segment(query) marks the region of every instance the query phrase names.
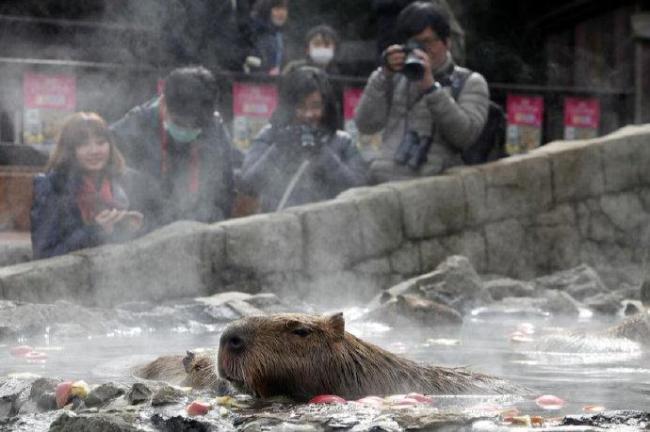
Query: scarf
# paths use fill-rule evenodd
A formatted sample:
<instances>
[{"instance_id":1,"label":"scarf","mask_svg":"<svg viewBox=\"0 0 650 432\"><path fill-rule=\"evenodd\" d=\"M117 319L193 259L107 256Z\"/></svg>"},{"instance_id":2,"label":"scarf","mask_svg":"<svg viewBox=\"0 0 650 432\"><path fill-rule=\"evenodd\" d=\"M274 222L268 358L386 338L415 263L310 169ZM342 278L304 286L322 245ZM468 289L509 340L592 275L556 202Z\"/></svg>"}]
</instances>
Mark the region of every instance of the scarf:
<instances>
[{"instance_id":1,"label":"scarf","mask_svg":"<svg viewBox=\"0 0 650 432\"><path fill-rule=\"evenodd\" d=\"M97 183L93 177L85 175L81 179L81 183L76 195L76 199L81 215L82 219L85 224L90 224L94 223L95 217L102 211L106 209L125 209L129 205L118 199L114 199L113 194L113 190L111 182L107 177L103 177L99 185L99 190ZM116 195L124 195L119 193Z\"/></svg>"}]
</instances>

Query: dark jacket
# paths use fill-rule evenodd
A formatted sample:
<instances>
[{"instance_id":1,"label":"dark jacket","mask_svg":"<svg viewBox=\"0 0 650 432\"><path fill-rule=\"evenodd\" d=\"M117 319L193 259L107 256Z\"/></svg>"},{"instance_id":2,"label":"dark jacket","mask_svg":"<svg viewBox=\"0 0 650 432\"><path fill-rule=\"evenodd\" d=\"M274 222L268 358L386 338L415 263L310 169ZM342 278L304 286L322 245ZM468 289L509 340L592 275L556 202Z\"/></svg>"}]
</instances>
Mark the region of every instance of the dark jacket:
<instances>
[{"instance_id":1,"label":"dark jacket","mask_svg":"<svg viewBox=\"0 0 650 432\"><path fill-rule=\"evenodd\" d=\"M282 68L286 58L286 52L284 38L281 29L275 26L271 22L254 19L253 26L255 53L261 60L261 65L259 70L266 73L275 67Z\"/></svg>"},{"instance_id":2,"label":"dark jacket","mask_svg":"<svg viewBox=\"0 0 650 432\"><path fill-rule=\"evenodd\" d=\"M34 259L46 258L67 253L80 249L98 246L105 243L116 242L131 239L134 235L128 235L118 229L110 236L106 235L100 226L93 224L84 224L76 198L82 178L78 175L68 175L62 172L53 171L46 174L39 174L34 179L34 194L31 212L31 235L33 255ZM136 235L142 235L155 226L152 222L159 211L155 184L146 176L133 170L127 170L121 177L112 180L114 192L118 186L125 192L129 202L129 210L140 211L144 216L144 226Z\"/></svg>"},{"instance_id":3,"label":"dark jacket","mask_svg":"<svg viewBox=\"0 0 650 432\"><path fill-rule=\"evenodd\" d=\"M118 146L125 156L128 165L159 180L162 199L163 216L160 224L164 224L183 219L209 223L220 221L230 216L234 192L234 186L231 142L220 117L216 116L214 122L204 128L196 143L199 147L199 190L197 194L189 193L191 145L176 142L167 134L160 122L158 106L155 99L131 110L122 119L111 125ZM163 133L167 135L168 152L167 157L169 172L163 176L162 169L162 161L163 155L161 142Z\"/></svg>"},{"instance_id":4,"label":"dark jacket","mask_svg":"<svg viewBox=\"0 0 650 432\"><path fill-rule=\"evenodd\" d=\"M366 185L366 168L363 159L346 132L338 131L323 138L322 143L314 149L304 150L298 142L286 142L284 135L273 126L268 125L258 134L246 156L242 169L242 189L247 192L259 196L261 209L264 212L275 211L289 185L304 161L309 161L302 175L298 178L292 191L283 207L292 206L334 198L339 193L349 188Z\"/></svg>"}]
</instances>

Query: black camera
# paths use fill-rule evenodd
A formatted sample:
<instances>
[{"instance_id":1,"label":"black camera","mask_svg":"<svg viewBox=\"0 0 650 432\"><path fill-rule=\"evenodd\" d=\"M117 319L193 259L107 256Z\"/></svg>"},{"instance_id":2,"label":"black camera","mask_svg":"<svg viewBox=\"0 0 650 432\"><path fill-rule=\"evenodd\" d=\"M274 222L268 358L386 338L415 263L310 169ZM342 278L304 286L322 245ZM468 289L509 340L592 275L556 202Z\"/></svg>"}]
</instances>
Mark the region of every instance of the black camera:
<instances>
[{"instance_id":1,"label":"black camera","mask_svg":"<svg viewBox=\"0 0 650 432\"><path fill-rule=\"evenodd\" d=\"M420 81L424 77L425 69L423 61L415 53L415 48L424 51L424 49L421 44L413 40L409 40L403 47L403 50L406 55L404 66L402 72L409 81Z\"/></svg>"},{"instance_id":2,"label":"black camera","mask_svg":"<svg viewBox=\"0 0 650 432\"><path fill-rule=\"evenodd\" d=\"M282 129L277 139L284 144L293 145L297 145L306 149L316 148L320 142L321 137L319 132L317 129L307 125L289 125Z\"/></svg>"},{"instance_id":3,"label":"black camera","mask_svg":"<svg viewBox=\"0 0 650 432\"><path fill-rule=\"evenodd\" d=\"M408 165L411 169L416 170L422 166L428 159L428 153L430 149L432 141L431 137L421 137L414 131L408 131L400 143L394 155L394 160L398 165Z\"/></svg>"}]
</instances>

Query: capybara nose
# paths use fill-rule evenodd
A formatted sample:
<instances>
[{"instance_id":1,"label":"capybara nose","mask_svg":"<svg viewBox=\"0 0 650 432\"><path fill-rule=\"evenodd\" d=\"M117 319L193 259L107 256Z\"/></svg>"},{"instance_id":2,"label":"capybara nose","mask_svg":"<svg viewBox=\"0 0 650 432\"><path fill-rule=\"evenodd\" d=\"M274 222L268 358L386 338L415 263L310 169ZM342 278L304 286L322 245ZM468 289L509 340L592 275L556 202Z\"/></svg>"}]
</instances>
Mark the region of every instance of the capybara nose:
<instances>
[{"instance_id":1,"label":"capybara nose","mask_svg":"<svg viewBox=\"0 0 650 432\"><path fill-rule=\"evenodd\" d=\"M229 330L231 331L227 331L220 337L220 344L221 348L235 352L239 352L244 350L246 343L244 335L238 332L233 329Z\"/></svg>"}]
</instances>

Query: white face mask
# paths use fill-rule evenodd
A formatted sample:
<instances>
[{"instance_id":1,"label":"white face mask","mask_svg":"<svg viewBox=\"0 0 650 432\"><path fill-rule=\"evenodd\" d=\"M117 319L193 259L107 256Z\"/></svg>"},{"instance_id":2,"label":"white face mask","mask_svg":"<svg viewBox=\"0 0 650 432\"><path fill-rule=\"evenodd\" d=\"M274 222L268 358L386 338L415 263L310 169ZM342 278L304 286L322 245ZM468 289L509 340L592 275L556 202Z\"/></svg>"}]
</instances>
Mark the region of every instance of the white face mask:
<instances>
[{"instance_id":1,"label":"white face mask","mask_svg":"<svg viewBox=\"0 0 650 432\"><path fill-rule=\"evenodd\" d=\"M310 47L309 53L310 57L315 64L323 66L329 64L332 59L333 59L334 55L334 49L326 47Z\"/></svg>"}]
</instances>

